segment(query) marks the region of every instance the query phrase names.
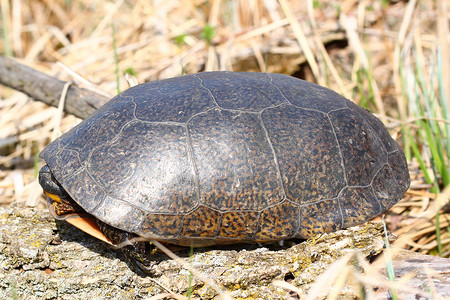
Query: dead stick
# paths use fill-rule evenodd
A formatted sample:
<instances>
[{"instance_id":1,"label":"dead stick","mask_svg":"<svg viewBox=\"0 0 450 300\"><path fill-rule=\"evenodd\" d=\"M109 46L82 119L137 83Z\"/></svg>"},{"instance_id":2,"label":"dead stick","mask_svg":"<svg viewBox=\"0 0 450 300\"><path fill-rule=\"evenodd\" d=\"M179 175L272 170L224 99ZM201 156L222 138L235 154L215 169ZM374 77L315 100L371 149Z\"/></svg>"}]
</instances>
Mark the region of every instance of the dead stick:
<instances>
[{"instance_id":1,"label":"dead stick","mask_svg":"<svg viewBox=\"0 0 450 300\"><path fill-rule=\"evenodd\" d=\"M0 55L0 84L7 86L24 93L36 100L41 101L49 105L57 107L65 82L53 77L21 64L12 59ZM80 88L72 83L67 95L66 102L64 107L64 111L83 119L107 102L109 98L84 88Z\"/></svg>"}]
</instances>

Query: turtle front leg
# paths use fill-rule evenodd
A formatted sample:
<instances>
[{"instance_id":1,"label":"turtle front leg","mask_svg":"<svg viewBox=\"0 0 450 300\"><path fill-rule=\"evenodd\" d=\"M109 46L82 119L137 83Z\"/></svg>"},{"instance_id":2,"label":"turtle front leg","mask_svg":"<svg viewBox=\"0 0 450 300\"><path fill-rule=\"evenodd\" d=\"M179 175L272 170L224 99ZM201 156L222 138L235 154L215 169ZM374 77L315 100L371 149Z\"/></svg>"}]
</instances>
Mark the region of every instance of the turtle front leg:
<instances>
[{"instance_id":1,"label":"turtle front leg","mask_svg":"<svg viewBox=\"0 0 450 300\"><path fill-rule=\"evenodd\" d=\"M154 264L152 258L151 260L152 255L156 252L157 248L151 245L151 243L135 234L124 231L111 226L97 219L97 223L102 232L109 238L116 248L120 249L128 261L134 265L140 270L145 273L150 273Z\"/></svg>"}]
</instances>

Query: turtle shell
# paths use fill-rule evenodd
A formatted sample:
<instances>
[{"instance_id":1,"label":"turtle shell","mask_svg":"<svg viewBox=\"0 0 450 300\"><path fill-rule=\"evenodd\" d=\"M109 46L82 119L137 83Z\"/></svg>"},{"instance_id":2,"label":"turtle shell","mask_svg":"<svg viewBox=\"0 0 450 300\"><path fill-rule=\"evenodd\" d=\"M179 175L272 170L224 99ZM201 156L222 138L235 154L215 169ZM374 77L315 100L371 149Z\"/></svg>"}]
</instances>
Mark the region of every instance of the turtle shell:
<instances>
[{"instance_id":1,"label":"turtle shell","mask_svg":"<svg viewBox=\"0 0 450 300\"><path fill-rule=\"evenodd\" d=\"M329 89L282 74L223 72L206 72L137 85L118 95L77 126L47 146L39 156L45 160L56 179L74 200L90 214L111 226L146 237L182 245L197 244L216 244L249 241L270 241L295 237L306 238L318 233L333 231L362 223L378 215L395 204L409 187L410 180L405 156L399 146L391 137L381 122L369 112Z\"/></svg>"}]
</instances>

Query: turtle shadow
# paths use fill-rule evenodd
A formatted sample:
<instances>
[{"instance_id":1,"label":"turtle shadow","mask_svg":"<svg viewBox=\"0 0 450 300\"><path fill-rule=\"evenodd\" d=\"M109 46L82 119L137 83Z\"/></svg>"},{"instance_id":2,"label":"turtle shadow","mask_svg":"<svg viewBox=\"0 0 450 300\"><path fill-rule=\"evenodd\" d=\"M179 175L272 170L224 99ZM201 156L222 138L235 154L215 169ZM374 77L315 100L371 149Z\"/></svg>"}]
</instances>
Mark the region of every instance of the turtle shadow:
<instances>
[{"instance_id":1,"label":"turtle shadow","mask_svg":"<svg viewBox=\"0 0 450 300\"><path fill-rule=\"evenodd\" d=\"M126 263L131 270L138 275L143 276L148 276L149 274L143 272L135 265L126 258L120 250L113 247L103 242L88 234L74 226L64 221L60 220L55 220L57 231L57 235L61 241L68 243L75 243L80 245L84 247L90 251L96 254L108 259L118 259ZM157 255L156 253L152 259L157 263L164 261L164 255Z\"/></svg>"},{"instance_id":2,"label":"turtle shadow","mask_svg":"<svg viewBox=\"0 0 450 300\"><path fill-rule=\"evenodd\" d=\"M126 258L124 254L118 249L116 249L66 222L61 220L56 220L57 233L60 239L65 242L79 244L96 254L109 259L118 259L126 264L130 270L140 277L146 277L155 275L151 268L148 272L143 272L135 263ZM287 249L293 245L300 243L305 240L294 239L285 241L284 245L276 242L261 244L248 242L244 243L225 245L218 245L194 248L192 251L190 247L166 245L175 255L183 259L188 260L192 255L205 254L212 251L233 251L238 253L242 251L251 251L263 248L266 248L271 251L277 251ZM158 249L152 257L153 267L172 259Z\"/></svg>"},{"instance_id":3,"label":"turtle shadow","mask_svg":"<svg viewBox=\"0 0 450 300\"><path fill-rule=\"evenodd\" d=\"M209 252L214 250L223 251L238 251L236 252L245 251L251 251L263 248L265 248L271 251L277 251L287 249L291 247L292 245L300 243L305 240L294 240L290 239L288 243L282 244L278 242L272 242L260 244L255 242L247 242L225 245L216 245L204 247L194 248L194 253L204 253ZM190 247L182 247L186 249L180 250L184 253L181 257L185 258L190 256Z\"/></svg>"}]
</instances>

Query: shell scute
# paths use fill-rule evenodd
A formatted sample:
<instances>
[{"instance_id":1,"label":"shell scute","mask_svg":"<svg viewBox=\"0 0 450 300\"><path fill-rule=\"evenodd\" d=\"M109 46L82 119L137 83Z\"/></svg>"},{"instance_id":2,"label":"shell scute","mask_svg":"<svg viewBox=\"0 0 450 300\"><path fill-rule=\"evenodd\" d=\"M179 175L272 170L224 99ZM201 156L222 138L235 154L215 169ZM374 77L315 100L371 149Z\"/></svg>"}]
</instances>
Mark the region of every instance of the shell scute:
<instances>
[{"instance_id":1,"label":"shell scute","mask_svg":"<svg viewBox=\"0 0 450 300\"><path fill-rule=\"evenodd\" d=\"M230 212L226 212L222 214L222 221L219 234L220 237L229 238L239 238L245 240L251 240L258 228L259 214L258 212L243 212L234 211Z\"/></svg>"},{"instance_id":2,"label":"shell scute","mask_svg":"<svg viewBox=\"0 0 450 300\"><path fill-rule=\"evenodd\" d=\"M342 227L343 228L364 222L364 220L370 219L379 215L382 211L381 205L377 199L375 195L371 186L365 187L359 187L355 188L349 187L343 190L343 191L339 198L341 210L342 210L342 217L343 222Z\"/></svg>"},{"instance_id":3,"label":"shell scute","mask_svg":"<svg viewBox=\"0 0 450 300\"><path fill-rule=\"evenodd\" d=\"M73 177L68 179L65 183L70 183L70 195L73 199L77 199L80 205L87 211L96 211L96 208L101 205L106 197L106 193L88 173L84 167L81 172L77 172ZM95 217L101 217L96 212ZM101 220L106 222L107 218L101 219Z\"/></svg>"},{"instance_id":4,"label":"shell scute","mask_svg":"<svg viewBox=\"0 0 450 300\"><path fill-rule=\"evenodd\" d=\"M393 179L396 180L399 187L401 191L406 190L409 186L410 182L409 173L404 171L408 169L408 165L405 156L401 150L396 150L398 151L393 152L388 155L389 166L393 176Z\"/></svg>"},{"instance_id":5,"label":"shell scute","mask_svg":"<svg viewBox=\"0 0 450 300\"><path fill-rule=\"evenodd\" d=\"M377 198L385 209L389 208L394 205L403 194L406 186L400 186L394 176L389 166L385 165L378 173L375 177L372 184Z\"/></svg>"},{"instance_id":6,"label":"shell scute","mask_svg":"<svg viewBox=\"0 0 450 300\"><path fill-rule=\"evenodd\" d=\"M339 202L338 198L333 198L302 206L300 212L300 226L296 235L299 237L305 238L313 236L319 233L334 231L341 229L342 219L342 214L340 213Z\"/></svg>"},{"instance_id":7,"label":"shell scute","mask_svg":"<svg viewBox=\"0 0 450 300\"><path fill-rule=\"evenodd\" d=\"M215 106L215 104L209 92L203 87L198 79L192 76L185 76L183 77L175 78L138 85L133 91L133 98L136 105L136 110L135 114L137 119L148 122L173 122L186 123L193 116Z\"/></svg>"},{"instance_id":8,"label":"shell scute","mask_svg":"<svg viewBox=\"0 0 450 300\"><path fill-rule=\"evenodd\" d=\"M255 236L255 240L260 241L281 239L279 238L288 238L294 236L299 225L299 206L288 201L285 201L277 205L267 208L261 212L259 224L259 228Z\"/></svg>"},{"instance_id":9,"label":"shell scute","mask_svg":"<svg viewBox=\"0 0 450 300\"><path fill-rule=\"evenodd\" d=\"M221 222L221 214L218 212L210 208L203 206L201 206L192 212L187 214L184 219L182 230L180 234L181 236L190 237L194 236L198 237L209 238L217 237L219 230Z\"/></svg>"},{"instance_id":10,"label":"shell scute","mask_svg":"<svg viewBox=\"0 0 450 300\"><path fill-rule=\"evenodd\" d=\"M399 149L397 142L391 137L389 133L385 128L382 122L366 109L358 106L354 103L349 101L348 100L347 105L352 112L361 116L361 118L365 120L370 128L374 131L379 138L385 149L388 153Z\"/></svg>"},{"instance_id":11,"label":"shell scute","mask_svg":"<svg viewBox=\"0 0 450 300\"><path fill-rule=\"evenodd\" d=\"M373 129L368 125L367 121L360 116L347 109L343 109L328 113L332 122L343 158L346 179L349 186L364 186L370 184L374 176L381 167L387 163L387 153L379 137Z\"/></svg>"},{"instance_id":12,"label":"shell scute","mask_svg":"<svg viewBox=\"0 0 450 300\"><path fill-rule=\"evenodd\" d=\"M215 108L207 113L196 116L188 125L194 160L199 174L200 196L201 202L206 205L222 211L243 210L257 210L280 201L283 196L273 154L263 128L260 123L258 115L241 112L225 111Z\"/></svg>"},{"instance_id":13,"label":"shell scute","mask_svg":"<svg viewBox=\"0 0 450 300\"><path fill-rule=\"evenodd\" d=\"M137 229L136 233L142 236L158 239L174 239L178 236L181 231L183 224L184 215L155 214L147 214L143 219L143 221Z\"/></svg>"},{"instance_id":14,"label":"shell scute","mask_svg":"<svg viewBox=\"0 0 450 300\"><path fill-rule=\"evenodd\" d=\"M61 180L70 184L74 181L78 181L77 175L80 171L84 170L84 166L79 158L78 152L72 150L60 149L54 149L51 156L47 162L47 164L52 165L62 161L66 162L64 168L55 168L51 171L56 178L61 178Z\"/></svg>"},{"instance_id":15,"label":"shell scute","mask_svg":"<svg viewBox=\"0 0 450 300\"><path fill-rule=\"evenodd\" d=\"M95 149L92 153L89 163L89 171L92 176L98 179L100 185L111 193L115 198L122 199L150 213L183 213L192 209L198 202L195 184L193 166L188 153L185 128L182 126L146 123L136 120L124 128L116 138L110 142Z\"/></svg>"},{"instance_id":16,"label":"shell scute","mask_svg":"<svg viewBox=\"0 0 450 300\"><path fill-rule=\"evenodd\" d=\"M107 195L105 198L96 209L97 217L104 222L106 222L111 226L124 230L128 232L137 232L140 223L135 221L144 219L146 214L143 210L136 207L135 206L121 200L113 198ZM115 205L111 205L112 202Z\"/></svg>"},{"instance_id":17,"label":"shell scute","mask_svg":"<svg viewBox=\"0 0 450 300\"><path fill-rule=\"evenodd\" d=\"M284 188L287 197L299 204L305 204L327 198L336 197L345 184L341 153L329 120L326 114L316 111L306 110L287 105L265 110L262 115L263 120L277 157Z\"/></svg>"},{"instance_id":18,"label":"shell scute","mask_svg":"<svg viewBox=\"0 0 450 300\"><path fill-rule=\"evenodd\" d=\"M87 160L90 153L95 146L107 143L119 133L123 126L134 119L133 113L135 108L131 97L120 95L118 95L107 103L81 123L80 126L75 127L71 132L71 136L75 136L78 138L64 138L64 134L61 138L61 148L78 152L79 158L82 162Z\"/></svg>"}]
</instances>

